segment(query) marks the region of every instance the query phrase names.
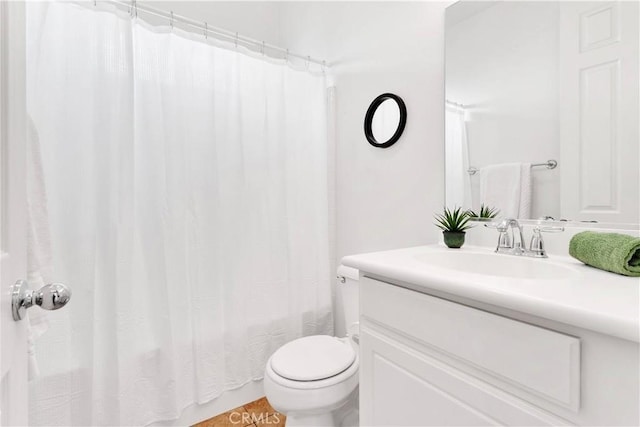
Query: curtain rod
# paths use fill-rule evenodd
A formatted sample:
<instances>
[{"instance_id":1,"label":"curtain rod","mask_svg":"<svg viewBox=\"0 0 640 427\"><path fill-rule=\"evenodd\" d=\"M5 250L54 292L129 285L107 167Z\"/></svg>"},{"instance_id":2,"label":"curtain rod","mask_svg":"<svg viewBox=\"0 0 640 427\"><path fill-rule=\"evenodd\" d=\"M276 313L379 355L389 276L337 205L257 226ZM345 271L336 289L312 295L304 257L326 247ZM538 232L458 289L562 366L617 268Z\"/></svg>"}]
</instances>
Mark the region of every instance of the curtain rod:
<instances>
[{"instance_id":1,"label":"curtain rod","mask_svg":"<svg viewBox=\"0 0 640 427\"><path fill-rule=\"evenodd\" d=\"M266 49L282 53L285 59L292 57L322 66L324 70L326 66L326 61L295 53L290 52L288 49L277 46L245 36L239 35L238 32L234 32L218 27L208 25L208 23L203 21L197 21L181 15L176 14L172 11L161 10L150 6L140 4L135 0L126 1L122 0L94 0L94 5L96 5L97 1L115 4L127 7L132 17L137 17L139 11L162 18L167 19L171 27L177 22L202 32L205 38L211 35L233 42L237 45L252 46L256 48L264 55Z\"/></svg>"},{"instance_id":2,"label":"curtain rod","mask_svg":"<svg viewBox=\"0 0 640 427\"><path fill-rule=\"evenodd\" d=\"M465 109L469 107L470 106L460 103L458 103L447 99L445 100L446 104L457 107L463 109Z\"/></svg>"}]
</instances>

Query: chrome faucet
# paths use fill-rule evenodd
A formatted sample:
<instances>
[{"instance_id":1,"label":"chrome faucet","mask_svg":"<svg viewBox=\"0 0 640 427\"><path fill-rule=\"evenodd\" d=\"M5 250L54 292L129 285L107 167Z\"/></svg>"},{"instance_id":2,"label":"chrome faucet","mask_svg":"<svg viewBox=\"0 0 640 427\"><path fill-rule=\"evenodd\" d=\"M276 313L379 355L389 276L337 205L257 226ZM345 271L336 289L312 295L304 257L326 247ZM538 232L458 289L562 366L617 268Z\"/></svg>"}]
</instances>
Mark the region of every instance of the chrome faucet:
<instances>
[{"instance_id":1,"label":"chrome faucet","mask_svg":"<svg viewBox=\"0 0 640 427\"><path fill-rule=\"evenodd\" d=\"M529 247L526 246L522 227L516 219L510 218L506 218L495 224L487 224L488 227L496 228L499 233L498 242L495 252L519 256L526 256L540 258L547 258L548 256L546 252L541 232L557 232L564 231L564 227L544 227L536 226L533 230L533 235Z\"/></svg>"}]
</instances>

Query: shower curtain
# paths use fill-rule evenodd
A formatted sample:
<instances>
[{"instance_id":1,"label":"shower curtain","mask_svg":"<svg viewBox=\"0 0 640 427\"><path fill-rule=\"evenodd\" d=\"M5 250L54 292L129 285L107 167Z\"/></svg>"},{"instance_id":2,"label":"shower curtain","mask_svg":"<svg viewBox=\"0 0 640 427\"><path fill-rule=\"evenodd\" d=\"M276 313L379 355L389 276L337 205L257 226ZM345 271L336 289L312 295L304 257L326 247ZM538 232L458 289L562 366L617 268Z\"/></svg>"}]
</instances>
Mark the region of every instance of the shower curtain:
<instances>
[{"instance_id":1,"label":"shower curtain","mask_svg":"<svg viewBox=\"0 0 640 427\"><path fill-rule=\"evenodd\" d=\"M445 158L446 188L445 203L449 208L457 207L472 208L471 187L471 181L470 176L467 171L469 167L469 155L465 117L465 111L459 107L447 104L446 106L445 117L446 126L445 131Z\"/></svg>"},{"instance_id":2,"label":"shower curtain","mask_svg":"<svg viewBox=\"0 0 640 427\"><path fill-rule=\"evenodd\" d=\"M49 329L35 345L40 374L30 383L31 425L145 425L154 421L175 419L186 406L207 401L262 376L266 360L281 344L303 335L332 332L327 170L327 85L323 74L296 69L242 49L170 27L152 27L122 12L66 3L28 3L28 108L39 140L43 181L46 185L52 253L51 280L65 282L74 292L66 309L48 313Z\"/></svg>"}]
</instances>

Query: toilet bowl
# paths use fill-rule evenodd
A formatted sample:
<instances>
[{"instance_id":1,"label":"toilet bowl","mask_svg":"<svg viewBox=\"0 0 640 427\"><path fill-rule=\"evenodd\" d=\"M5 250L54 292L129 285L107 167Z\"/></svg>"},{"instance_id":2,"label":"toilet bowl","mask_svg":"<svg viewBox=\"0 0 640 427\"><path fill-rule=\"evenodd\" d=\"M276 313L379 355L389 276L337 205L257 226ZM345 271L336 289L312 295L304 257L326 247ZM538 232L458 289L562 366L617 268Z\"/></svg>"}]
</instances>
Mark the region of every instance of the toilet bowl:
<instances>
[{"instance_id":1,"label":"toilet bowl","mask_svg":"<svg viewBox=\"0 0 640 427\"><path fill-rule=\"evenodd\" d=\"M336 318L340 319L344 326L349 325L349 335L343 338L321 335L303 337L292 341L282 346L270 357L265 368L264 383L265 395L272 407L287 417L285 425L289 427L302 426L358 426L358 411L357 407L359 359L357 339L358 301L357 283L358 279L358 270L341 266L338 270L338 294L342 296L337 305L341 313L336 313Z\"/></svg>"}]
</instances>

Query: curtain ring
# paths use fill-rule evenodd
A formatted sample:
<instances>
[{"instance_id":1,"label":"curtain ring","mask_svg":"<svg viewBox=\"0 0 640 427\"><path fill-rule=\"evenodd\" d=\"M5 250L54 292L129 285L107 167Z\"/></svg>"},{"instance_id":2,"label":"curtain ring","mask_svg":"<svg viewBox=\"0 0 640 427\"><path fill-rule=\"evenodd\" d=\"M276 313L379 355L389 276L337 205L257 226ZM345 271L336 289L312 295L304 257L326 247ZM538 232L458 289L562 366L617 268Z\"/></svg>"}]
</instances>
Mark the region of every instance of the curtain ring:
<instances>
[{"instance_id":1,"label":"curtain ring","mask_svg":"<svg viewBox=\"0 0 640 427\"><path fill-rule=\"evenodd\" d=\"M323 75L324 73L325 75L326 69L326 61L324 60L323 59L321 67Z\"/></svg>"},{"instance_id":2,"label":"curtain ring","mask_svg":"<svg viewBox=\"0 0 640 427\"><path fill-rule=\"evenodd\" d=\"M286 49L285 58L285 63L288 64L289 62L289 49Z\"/></svg>"},{"instance_id":3,"label":"curtain ring","mask_svg":"<svg viewBox=\"0 0 640 427\"><path fill-rule=\"evenodd\" d=\"M263 40L261 48L261 53L264 57L265 53L265 43Z\"/></svg>"},{"instance_id":4,"label":"curtain ring","mask_svg":"<svg viewBox=\"0 0 640 427\"><path fill-rule=\"evenodd\" d=\"M307 56L305 63L305 66L308 71L310 67L311 57L309 56Z\"/></svg>"},{"instance_id":5,"label":"curtain ring","mask_svg":"<svg viewBox=\"0 0 640 427\"><path fill-rule=\"evenodd\" d=\"M204 32L205 39L208 39L208 26L207 22L204 22L205 27Z\"/></svg>"},{"instance_id":6,"label":"curtain ring","mask_svg":"<svg viewBox=\"0 0 640 427\"><path fill-rule=\"evenodd\" d=\"M234 40L235 48L236 49L238 49L239 33L237 32L236 31Z\"/></svg>"},{"instance_id":7,"label":"curtain ring","mask_svg":"<svg viewBox=\"0 0 640 427\"><path fill-rule=\"evenodd\" d=\"M170 11L170 26L173 30L174 24L174 12L172 11Z\"/></svg>"}]
</instances>

